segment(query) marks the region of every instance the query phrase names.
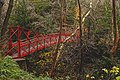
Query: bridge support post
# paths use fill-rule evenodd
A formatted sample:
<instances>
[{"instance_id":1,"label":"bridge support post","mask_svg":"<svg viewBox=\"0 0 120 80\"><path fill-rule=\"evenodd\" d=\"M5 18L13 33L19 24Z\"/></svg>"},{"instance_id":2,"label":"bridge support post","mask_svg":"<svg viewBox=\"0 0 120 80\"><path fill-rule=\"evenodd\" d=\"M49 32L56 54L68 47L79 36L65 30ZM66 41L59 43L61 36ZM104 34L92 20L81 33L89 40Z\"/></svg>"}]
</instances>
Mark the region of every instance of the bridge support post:
<instances>
[{"instance_id":1,"label":"bridge support post","mask_svg":"<svg viewBox=\"0 0 120 80\"><path fill-rule=\"evenodd\" d=\"M28 45L29 49L29 53L30 55L30 50L31 46L30 45L31 43L28 35L28 43L29 41Z\"/></svg>"},{"instance_id":2,"label":"bridge support post","mask_svg":"<svg viewBox=\"0 0 120 80\"><path fill-rule=\"evenodd\" d=\"M38 34L36 34L36 36L37 42L36 40L37 44L37 52L38 50L39 41L38 43L39 39Z\"/></svg>"},{"instance_id":3,"label":"bridge support post","mask_svg":"<svg viewBox=\"0 0 120 80\"><path fill-rule=\"evenodd\" d=\"M21 33L20 30L20 26L18 26L18 57L21 57L21 50L20 41L20 37Z\"/></svg>"},{"instance_id":4,"label":"bridge support post","mask_svg":"<svg viewBox=\"0 0 120 80\"><path fill-rule=\"evenodd\" d=\"M51 35L50 37L50 47L51 45Z\"/></svg>"},{"instance_id":5,"label":"bridge support post","mask_svg":"<svg viewBox=\"0 0 120 80\"><path fill-rule=\"evenodd\" d=\"M45 36L43 40L44 47L45 49Z\"/></svg>"},{"instance_id":6,"label":"bridge support post","mask_svg":"<svg viewBox=\"0 0 120 80\"><path fill-rule=\"evenodd\" d=\"M9 50L12 48L12 36L11 38L12 35L11 28L9 28L10 37L11 37L9 41L9 45L8 43L9 47L8 46ZM11 55L12 53L10 50L9 54Z\"/></svg>"}]
</instances>

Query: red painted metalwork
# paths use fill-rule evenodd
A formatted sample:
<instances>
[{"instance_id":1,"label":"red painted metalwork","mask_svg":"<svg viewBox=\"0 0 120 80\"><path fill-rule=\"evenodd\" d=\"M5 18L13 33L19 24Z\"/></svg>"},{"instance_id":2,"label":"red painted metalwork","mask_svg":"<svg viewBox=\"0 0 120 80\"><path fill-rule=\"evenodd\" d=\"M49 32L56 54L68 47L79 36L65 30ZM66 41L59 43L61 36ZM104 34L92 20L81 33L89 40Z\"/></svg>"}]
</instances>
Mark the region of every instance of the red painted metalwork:
<instances>
[{"instance_id":1,"label":"red painted metalwork","mask_svg":"<svg viewBox=\"0 0 120 80\"><path fill-rule=\"evenodd\" d=\"M57 44L58 40L57 42L59 35L59 33L50 34L46 35L38 36L40 35L36 33L35 32L33 36L32 33L33 35L32 31L29 30L21 27L19 26L17 27L11 27L9 28L10 36L8 41L8 45L6 46L8 46L8 50L5 55L5 56L8 55L12 56L12 58L17 59L17 58L21 58L27 56L27 55L35 52L39 50L42 50L44 48ZM71 42L79 40L79 32L77 32L76 35L75 35L71 38L67 41L70 42ZM66 38L69 36L70 36L71 33L63 33L61 34L61 38L60 42L62 43L65 39ZM24 39L20 39L23 37L24 34ZM31 34L33 37L30 37Z\"/></svg>"}]
</instances>

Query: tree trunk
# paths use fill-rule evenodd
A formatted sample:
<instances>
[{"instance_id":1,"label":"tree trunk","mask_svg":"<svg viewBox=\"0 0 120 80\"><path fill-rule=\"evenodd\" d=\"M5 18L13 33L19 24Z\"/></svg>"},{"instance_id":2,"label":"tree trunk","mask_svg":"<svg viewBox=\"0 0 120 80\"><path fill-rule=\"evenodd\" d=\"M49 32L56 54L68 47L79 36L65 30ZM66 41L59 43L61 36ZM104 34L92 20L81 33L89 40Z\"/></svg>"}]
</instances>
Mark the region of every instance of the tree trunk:
<instances>
[{"instance_id":1,"label":"tree trunk","mask_svg":"<svg viewBox=\"0 0 120 80\"><path fill-rule=\"evenodd\" d=\"M66 19L67 7L67 0L62 0L64 1L63 4L63 27L66 27Z\"/></svg>"},{"instance_id":2,"label":"tree trunk","mask_svg":"<svg viewBox=\"0 0 120 80\"><path fill-rule=\"evenodd\" d=\"M5 19L3 23L1 32L1 36L5 35L5 31L7 30L8 20L9 22L10 15L12 11L13 5L14 0L10 0L9 3L8 9L6 13Z\"/></svg>"},{"instance_id":3,"label":"tree trunk","mask_svg":"<svg viewBox=\"0 0 120 80\"><path fill-rule=\"evenodd\" d=\"M80 35L79 33L80 42L79 40L80 53L80 60L79 67L78 71L79 69L78 73L79 71L78 75L78 79L81 80L82 80L82 77L81 76L83 72L83 55L81 50L82 44L82 25L81 12L81 4L79 0L78 1L79 13L79 27Z\"/></svg>"},{"instance_id":4,"label":"tree trunk","mask_svg":"<svg viewBox=\"0 0 120 80\"><path fill-rule=\"evenodd\" d=\"M78 1L79 13L79 25L80 29L79 27L80 33L80 43L79 41L81 47L82 45L82 25L81 12L81 5L79 0Z\"/></svg>"},{"instance_id":5,"label":"tree trunk","mask_svg":"<svg viewBox=\"0 0 120 80\"><path fill-rule=\"evenodd\" d=\"M2 8L4 3L3 0L0 0L0 28L2 26L2 22L1 18L2 14Z\"/></svg>"},{"instance_id":6,"label":"tree trunk","mask_svg":"<svg viewBox=\"0 0 120 80\"><path fill-rule=\"evenodd\" d=\"M118 31L118 27L116 15L116 11L115 0L112 0L112 25L114 32L114 44L111 50L111 54L112 52L111 57L113 61L113 59L115 54L118 46L119 36Z\"/></svg>"},{"instance_id":7,"label":"tree trunk","mask_svg":"<svg viewBox=\"0 0 120 80\"><path fill-rule=\"evenodd\" d=\"M90 35L91 25L90 18L90 14L88 17L88 39L90 39Z\"/></svg>"},{"instance_id":8,"label":"tree trunk","mask_svg":"<svg viewBox=\"0 0 120 80\"><path fill-rule=\"evenodd\" d=\"M59 24L60 28L59 33L58 43L56 47L54 55L53 60L52 68L50 72L50 76L53 77L53 73L57 63L57 60L56 62L58 52L60 45L61 35L63 24L64 17L63 14L63 4L64 0L60 0L61 6L60 21L60 26Z\"/></svg>"}]
</instances>

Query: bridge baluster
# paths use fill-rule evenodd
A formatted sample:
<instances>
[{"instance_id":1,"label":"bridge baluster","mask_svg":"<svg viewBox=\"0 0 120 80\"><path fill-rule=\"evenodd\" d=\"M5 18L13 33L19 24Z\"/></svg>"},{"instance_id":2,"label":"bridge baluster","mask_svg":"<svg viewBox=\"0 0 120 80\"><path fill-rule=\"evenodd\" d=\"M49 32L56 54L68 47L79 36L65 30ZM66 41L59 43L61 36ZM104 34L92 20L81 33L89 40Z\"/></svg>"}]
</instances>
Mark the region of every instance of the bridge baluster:
<instances>
[{"instance_id":1,"label":"bridge baluster","mask_svg":"<svg viewBox=\"0 0 120 80\"><path fill-rule=\"evenodd\" d=\"M11 28L9 28L10 37L8 45L9 51L10 49L11 50L12 46L12 35ZM10 51L9 54L12 54L12 52Z\"/></svg>"},{"instance_id":2,"label":"bridge baluster","mask_svg":"<svg viewBox=\"0 0 120 80\"><path fill-rule=\"evenodd\" d=\"M31 44L29 36L30 36L30 30L29 32L28 30L29 33L26 35L28 44L28 52L30 55L30 44Z\"/></svg>"},{"instance_id":3,"label":"bridge baluster","mask_svg":"<svg viewBox=\"0 0 120 80\"><path fill-rule=\"evenodd\" d=\"M36 34L37 42L37 50L38 52L38 48L39 42L38 44L39 39L38 34Z\"/></svg>"},{"instance_id":4,"label":"bridge baluster","mask_svg":"<svg viewBox=\"0 0 120 80\"><path fill-rule=\"evenodd\" d=\"M35 34L34 37L34 42L36 47L37 45L37 49L35 46L35 48L38 52L38 48L39 42L38 44L39 39L38 34Z\"/></svg>"},{"instance_id":5,"label":"bridge baluster","mask_svg":"<svg viewBox=\"0 0 120 80\"><path fill-rule=\"evenodd\" d=\"M17 35L18 39L18 57L21 57L21 48L20 43L21 45L20 40L21 33L20 29L20 25L18 28L18 37Z\"/></svg>"},{"instance_id":6,"label":"bridge baluster","mask_svg":"<svg viewBox=\"0 0 120 80\"><path fill-rule=\"evenodd\" d=\"M44 49L45 47L45 35L43 39Z\"/></svg>"},{"instance_id":7,"label":"bridge baluster","mask_svg":"<svg viewBox=\"0 0 120 80\"><path fill-rule=\"evenodd\" d=\"M50 37L50 47L51 45L51 35Z\"/></svg>"}]
</instances>

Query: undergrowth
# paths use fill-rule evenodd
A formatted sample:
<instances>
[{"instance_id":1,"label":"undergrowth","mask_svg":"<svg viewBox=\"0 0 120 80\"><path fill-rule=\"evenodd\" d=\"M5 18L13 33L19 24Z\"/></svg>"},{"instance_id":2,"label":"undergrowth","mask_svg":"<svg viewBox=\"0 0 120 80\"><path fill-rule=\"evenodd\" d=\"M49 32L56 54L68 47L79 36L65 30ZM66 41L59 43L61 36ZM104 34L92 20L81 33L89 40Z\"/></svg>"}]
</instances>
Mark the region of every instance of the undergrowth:
<instances>
[{"instance_id":1,"label":"undergrowth","mask_svg":"<svg viewBox=\"0 0 120 80\"><path fill-rule=\"evenodd\" d=\"M10 56L8 56L6 57L1 60L0 61L0 80L53 80L51 78L45 77L44 78L40 76L38 77L35 76L25 71L21 70L18 64L13 60L12 59Z\"/></svg>"}]
</instances>

